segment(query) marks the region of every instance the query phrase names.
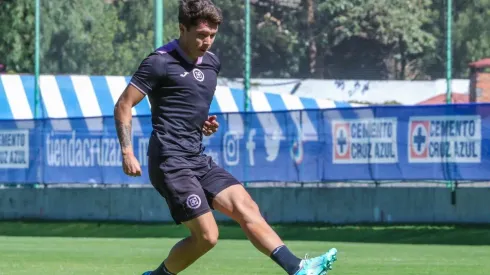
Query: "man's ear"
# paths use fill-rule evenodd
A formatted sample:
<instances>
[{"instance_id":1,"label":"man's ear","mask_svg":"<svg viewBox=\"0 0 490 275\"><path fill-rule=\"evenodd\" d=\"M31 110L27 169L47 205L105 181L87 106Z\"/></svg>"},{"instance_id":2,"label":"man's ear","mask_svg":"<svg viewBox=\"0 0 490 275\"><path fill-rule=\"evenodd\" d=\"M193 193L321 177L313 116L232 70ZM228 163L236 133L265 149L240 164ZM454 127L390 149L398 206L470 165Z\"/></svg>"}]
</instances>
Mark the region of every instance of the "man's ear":
<instances>
[{"instance_id":1,"label":"man's ear","mask_svg":"<svg viewBox=\"0 0 490 275\"><path fill-rule=\"evenodd\" d=\"M186 28L183 24L179 23L179 28L181 36L183 34L184 34L187 29Z\"/></svg>"}]
</instances>

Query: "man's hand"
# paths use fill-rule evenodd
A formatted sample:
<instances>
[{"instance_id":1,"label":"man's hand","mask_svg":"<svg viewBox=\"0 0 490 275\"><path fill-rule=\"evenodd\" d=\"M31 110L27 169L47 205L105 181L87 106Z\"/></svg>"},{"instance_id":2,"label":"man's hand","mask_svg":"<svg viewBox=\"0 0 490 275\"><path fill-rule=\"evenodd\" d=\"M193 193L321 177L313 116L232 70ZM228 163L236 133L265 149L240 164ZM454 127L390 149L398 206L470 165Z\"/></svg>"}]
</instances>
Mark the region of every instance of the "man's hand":
<instances>
[{"instance_id":1,"label":"man's hand","mask_svg":"<svg viewBox=\"0 0 490 275\"><path fill-rule=\"evenodd\" d=\"M126 154L128 155L123 155L123 169L124 173L130 176L136 177L137 176L141 176L141 168L139 162L133 154Z\"/></svg>"},{"instance_id":2,"label":"man's hand","mask_svg":"<svg viewBox=\"0 0 490 275\"><path fill-rule=\"evenodd\" d=\"M216 120L216 115L214 115L207 118L209 119L205 121L202 131L205 136L209 136L217 132L219 125L219 124Z\"/></svg>"}]
</instances>

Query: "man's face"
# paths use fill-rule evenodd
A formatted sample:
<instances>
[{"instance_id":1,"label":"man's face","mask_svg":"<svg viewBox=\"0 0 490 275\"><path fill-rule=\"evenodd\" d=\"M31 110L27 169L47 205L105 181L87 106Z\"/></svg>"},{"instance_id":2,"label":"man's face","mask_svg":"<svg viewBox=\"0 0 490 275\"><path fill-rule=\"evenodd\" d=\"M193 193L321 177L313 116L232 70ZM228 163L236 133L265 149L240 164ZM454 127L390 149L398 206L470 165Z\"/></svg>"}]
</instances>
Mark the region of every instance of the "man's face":
<instances>
[{"instance_id":1,"label":"man's face","mask_svg":"<svg viewBox=\"0 0 490 275\"><path fill-rule=\"evenodd\" d=\"M216 34L218 30L218 25L209 22L205 20L202 20L198 22L197 26L192 26L187 30L184 25L180 25L181 34L184 39L187 50L192 57L199 57L204 55L206 51L210 48L214 41Z\"/></svg>"}]
</instances>

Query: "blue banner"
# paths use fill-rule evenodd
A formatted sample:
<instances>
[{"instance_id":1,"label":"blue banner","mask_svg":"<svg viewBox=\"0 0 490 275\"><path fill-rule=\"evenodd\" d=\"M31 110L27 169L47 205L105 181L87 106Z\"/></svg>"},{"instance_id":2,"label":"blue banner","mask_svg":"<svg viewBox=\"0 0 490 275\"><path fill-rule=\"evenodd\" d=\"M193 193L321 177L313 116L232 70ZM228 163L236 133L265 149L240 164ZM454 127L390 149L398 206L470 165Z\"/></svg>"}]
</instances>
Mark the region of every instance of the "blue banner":
<instances>
[{"instance_id":1,"label":"blue banner","mask_svg":"<svg viewBox=\"0 0 490 275\"><path fill-rule=\"evenodd\" d=\"M215 161L242 181L252 182L267 181L300 182L376 181L393 180L397 181L442 180L490 181L490 122L487 117L490 112L490 104L463 105L411 106L388 106L260 113L241 113L217 114L220 125L218 133L204 139L206 151ZM112 117L69 119L25 120L0 120L0 183L47 183L149 184L146 153L151 130L150 116L133 117L133 142L135 154L143 167L143 176L138 178L126 176L122 170L121 152Z\"/></svg>"}]
</instances>

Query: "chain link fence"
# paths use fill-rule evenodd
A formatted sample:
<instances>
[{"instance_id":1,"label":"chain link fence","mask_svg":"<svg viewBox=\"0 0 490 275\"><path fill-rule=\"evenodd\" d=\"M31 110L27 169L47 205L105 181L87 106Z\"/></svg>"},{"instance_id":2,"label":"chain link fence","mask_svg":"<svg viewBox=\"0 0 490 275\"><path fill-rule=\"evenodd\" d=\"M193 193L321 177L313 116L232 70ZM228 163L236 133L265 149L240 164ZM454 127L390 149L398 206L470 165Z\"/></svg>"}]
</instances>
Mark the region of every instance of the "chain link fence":
<instances>
[{"instance_id":1,"label":"chain link fence","mask_svg":"<svg viewBox=\"0 0 490 275\"><path fill-rule=\"evenodd\" d=\"M468 63L490 56L490 37L488 33L490 1L453 1L453 39L449 41L447 35L447 0L342 0L338 1L316 0L251 0L251 73L252 81L259 79L279 79L284 81L310 79L339 80L338 85L344 85L341 80L432 80L446 77L447 64L446 51L449 42L452 46L452 78L468 79ZM72 74L129 76L134 72L143 58L154 49L154 0L88 0L66 1L41 0L41 25L40 74L65 75ZM29 74L34 73L34 53L35 5L33 0L0 0L0 73ZM221 58L222 66L221 77L239 85L244 73L244 56L245 0L213 0L223 11L224 19L212 51ZM164 25L162 29L164 44L178 37L178 0L164 1ZM359 84L360 89L364 89L366 84Z\"/></svg>"}]
</instances>

